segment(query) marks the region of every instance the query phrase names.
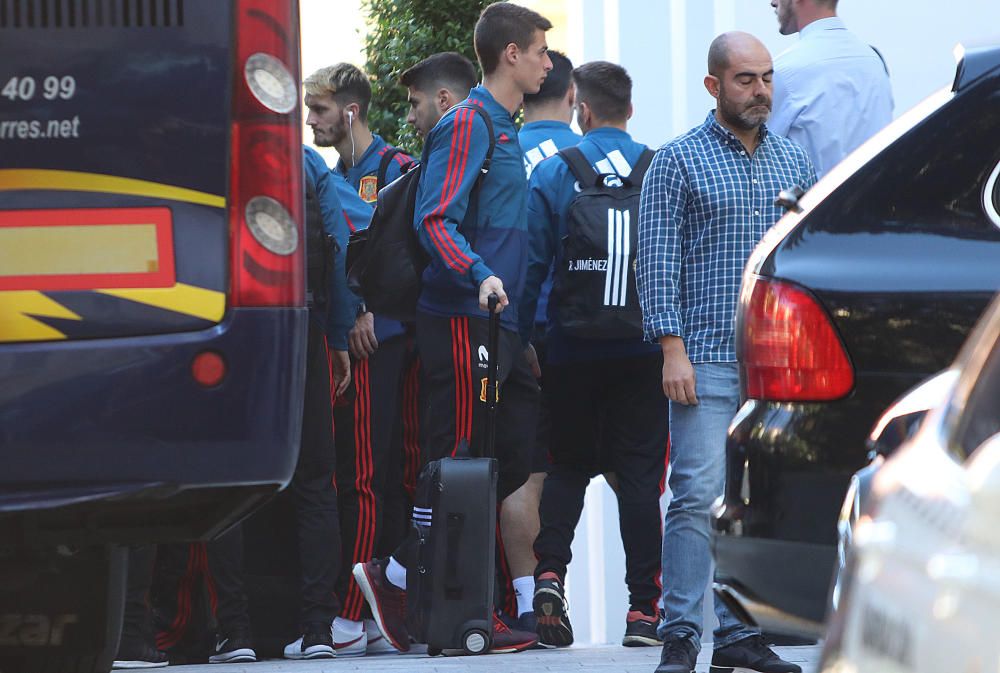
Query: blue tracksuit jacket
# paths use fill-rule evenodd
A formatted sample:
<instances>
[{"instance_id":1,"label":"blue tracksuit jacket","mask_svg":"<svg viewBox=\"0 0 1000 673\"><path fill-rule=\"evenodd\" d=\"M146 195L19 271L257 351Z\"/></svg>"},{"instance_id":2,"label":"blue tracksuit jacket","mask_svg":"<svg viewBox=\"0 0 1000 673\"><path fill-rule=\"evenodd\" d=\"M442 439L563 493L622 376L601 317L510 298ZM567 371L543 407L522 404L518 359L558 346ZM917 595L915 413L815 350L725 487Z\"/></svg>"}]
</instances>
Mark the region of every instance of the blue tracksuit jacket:
<instances>
[{"instance_id":1,"label":"blue tracksuit jacket","mask_svg":"<svg viewBox=\"0 0 1000 673\"><path fill-rule=\"evenodd\" d=\"M347 168L341 159L334 170L341 176L356 190L358 196L373 210L377 199L376 187L378 170L383 154L392 147L379 134L373 134L373 141L352 168ZM405 326L401 323L375 314L374 327L376 338L380 342L405 333ZM401 176L404 167L414 160L403 152L394 156L387 167L385 185ZM371 216L370 212L364 225L357 228L366 228Z\"/></svg>"},{"instance_id":2,"label":"blue tracksuit jacket","mask_svg":"<svg viewBox=\"0 0 1000 673\"><path fill-rule=\"evenodd\" d=\"M347 287L345 263L348 234L347 219L350 215L345 208L335 182L344 180L331 172L321 155L308 146L303 146L303 156L305 177L316 189L325 231L334 237L339 249L335 252L330 278L328 309L323 326L327 334L330 345L337 350L347 350L347 333L354 323L357 301ZM363 208L363 203L354 195Z\"/></svg>"},{"instance_id":3,"label":"blue tracksuit jacket","mask_svg":"<svg viewBox=\"0 0 1000 673\"><path fill-rule=\"evenodd\" d=\"M533 315L541 286L553 263L563 264L562 240L566 235L566 216L576 193L575 186L576 180L568 166L559 156L537 164L529 182L528 218L530 234L529 264L522 302L526 317ZM659 345L647 343L641 338L629 340L604 340L576 338L563 334L555 318L554 305L550 301L547 324L547 362L555 364L632 356L659 352ZM634 141L628 133L617 128L603 127L588 132L578 146L598 173L614 173L626 177L646 146ZM521 339L527 344L533 328L532 320L524 317L520 322Z\"/></svg>"},{"instance_id":4,"label":"blue tracksuit jacket","mask_svg":"<svg viewBox=\"0 0 1000 673\"><path fill-rule=\"evenodd\" d=\"M534 167L544 159L555 154L563 148L577 145L581 140L581 136L571 129L568 123L551 120L542 120L524 124L519 132L519 142L524 153L524 162L526 173L529 179ZM553 280L551 272L543 283L539 296L535 317L536 324L546 323L548 298L551 290Z\"/></svg>"},{"instance_id":5,"label":"blue tracksuit jacket","mask_svg":"<svg viewBox=\"0 0 1000 673\"><path fill-rule=\"evenodd\" d=\"M417 191L414 224L421 242L432 258L423 276L423 287L417 308L427 313L444 316L487 316L478 306L478 286L486 277L496 274L502 281L511 304L501 313L501 325L516 331L518 306L527 262L526 183L521 150L512 117L482 85L471 89L468 100L490 115L494 128L495 144L490 171L483 179L478 194L478 206L470 207L470 197L489 147L486 125L475 110L454 108L446 113L427 136L422 156L423 171Z\"/></svg>"},{"instance_id":6,"label":"blue tracksuit jacket","mask_svg":"<svg viewBox=\"0 0 1000 673\"><path fill-rule=\"evenodd\" d=\"M518 139L524 153L524 163L526 174L529 178L535 166L543 160L555 154L563 148L577 145L583 139L567 123L551 120L543 120L524 124L520 129Z\"/></svg>"}]
</instances>

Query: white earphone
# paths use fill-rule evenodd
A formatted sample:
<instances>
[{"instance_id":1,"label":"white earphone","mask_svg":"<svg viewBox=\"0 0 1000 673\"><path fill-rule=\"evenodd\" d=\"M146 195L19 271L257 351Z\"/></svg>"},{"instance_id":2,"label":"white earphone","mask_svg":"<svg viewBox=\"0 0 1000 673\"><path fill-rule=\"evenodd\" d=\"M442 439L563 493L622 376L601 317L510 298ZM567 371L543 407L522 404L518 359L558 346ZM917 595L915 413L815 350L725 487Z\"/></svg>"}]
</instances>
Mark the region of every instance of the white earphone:
<instances>
[{"instance_id":1,"label":"white earphone","mask_svg":"<svg viewBox=\"0 0 1000 673\"><path fill-rule=\"evenodd\" d=\"M352 110L348 110L347 112L348 116L349 124L353 124L353 118L354 114Z\"/></svg>"}]
</instances>

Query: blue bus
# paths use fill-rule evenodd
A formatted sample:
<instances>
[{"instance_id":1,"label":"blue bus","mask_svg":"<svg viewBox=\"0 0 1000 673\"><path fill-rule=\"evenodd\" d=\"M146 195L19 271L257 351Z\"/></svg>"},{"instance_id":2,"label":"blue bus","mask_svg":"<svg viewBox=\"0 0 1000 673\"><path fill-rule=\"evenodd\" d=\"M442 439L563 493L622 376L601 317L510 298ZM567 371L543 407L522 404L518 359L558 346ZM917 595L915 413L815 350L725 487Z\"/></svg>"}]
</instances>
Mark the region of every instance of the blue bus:
<instances>
[{"instance_id":1,"label":"blue bus","mask_svg":"<svg viewBox=\"0 0 1000 673\"><path fill-rule=\"evenodd\" d=\"M0 0L0 671L107 671L113 661L121 619L126 545L212 538L289 483L296 462L302 410L306 331L298 0Z\"/></svg>"}]
</instances>

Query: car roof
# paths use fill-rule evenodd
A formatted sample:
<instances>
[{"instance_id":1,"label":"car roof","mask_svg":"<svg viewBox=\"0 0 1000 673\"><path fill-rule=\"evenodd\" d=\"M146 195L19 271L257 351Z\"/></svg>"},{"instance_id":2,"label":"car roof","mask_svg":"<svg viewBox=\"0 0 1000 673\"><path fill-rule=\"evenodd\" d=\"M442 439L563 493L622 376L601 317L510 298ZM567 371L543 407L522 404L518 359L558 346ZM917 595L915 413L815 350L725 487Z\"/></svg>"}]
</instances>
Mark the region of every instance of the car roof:
<instances>
[{"instance_id":1,"label":"car roof","mask_svg":"<svg viewBox=\"0 0 1000 673\"><path fill-rule=\"evenodd\" d=\"M999 68L1000 68L1000 36L988 42L961 44L956 46L955 51L958 64L953 88L956 92L966 88L982 77Z\"/></svg>"}]
</instances>

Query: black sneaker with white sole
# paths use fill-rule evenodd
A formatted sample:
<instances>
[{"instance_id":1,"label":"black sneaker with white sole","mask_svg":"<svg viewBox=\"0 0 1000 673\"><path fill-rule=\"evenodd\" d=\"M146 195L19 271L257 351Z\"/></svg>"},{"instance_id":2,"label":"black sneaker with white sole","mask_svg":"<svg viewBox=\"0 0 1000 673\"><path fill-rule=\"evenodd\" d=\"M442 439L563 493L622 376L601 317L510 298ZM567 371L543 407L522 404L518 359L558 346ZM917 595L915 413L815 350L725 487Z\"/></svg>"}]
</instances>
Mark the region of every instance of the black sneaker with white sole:
<instances>
[{"instance_id":1,"label":"black sneaker with white sole","mask_svg":"<svg viewBox=\"0 0 1000 673\"><path fill-rule=\"evenodd\" d=\"M662 644L662 640L657 635L657 628L660 620L656 617L647 615L640 611L628 611L626 619L626 629L622 641L622 645L628 647L643 647L658 646Z\"/></svg>"},{"instance_id":2,"label":"black sneaker with white sole","mask_svg":"<svg viewBox=\"0 0 1000 673\"><path fill-rule=\"evenodd\" d=\"M740 640L727 646L715 649L710 668L710 673L801 673L802 668L795 664L783 660L772 650L767 646L763 638L757 634Z\"/></svg>"},{"instance_id":3,"label":"black sneaker with white sole","mask_svg":"<svg viewBox=\"0 0 1000 673\"><path fill-rule=\"evenodd\" d=\"M537 624L537 631L540 641L545 644L557 647L565 647L571 645L574 639L572 627L568 615L568 605L562 580L553 572L544 572L536 580L533 601L533 609Z\"/></svg>"},{"instance_id":4,"label":"black sneaker with white sole","mask_svg":"<svg viewBox=\"0 0 1000 673\"><path fill-rule=\"evenodd\" d=\"M248 631L235 631L228 634L220 633L217 638L216 644L209 658L209 663L248 663L257 661L256 653L252 646L250 635Z\"/></svg>"},{"instance_id":5,"label":"black sneaker with white sole","mask_svg":"<svg viewBox=\"0 0 1000 673\"><path fill-rule=\"evenodd\" d=\"M331 659L336 657L331 624L321 622L306 624L303 636L284 648L283 655L285 659L300 660Z\"/></svg>"},{"instance_id":6,"label":"black sneaker with white sole","mask_svg":"<svg viewBox=\"0 0 1000 673\"><path fill-rule=\"evenodd\" d=\"M123 638L112 666L113 669L122 669L131 670L166 667L169 659L165 653L140 640L133 641Z\"/></svg>"}]
</instances>

